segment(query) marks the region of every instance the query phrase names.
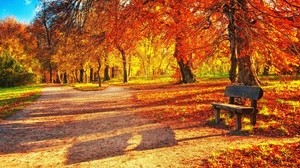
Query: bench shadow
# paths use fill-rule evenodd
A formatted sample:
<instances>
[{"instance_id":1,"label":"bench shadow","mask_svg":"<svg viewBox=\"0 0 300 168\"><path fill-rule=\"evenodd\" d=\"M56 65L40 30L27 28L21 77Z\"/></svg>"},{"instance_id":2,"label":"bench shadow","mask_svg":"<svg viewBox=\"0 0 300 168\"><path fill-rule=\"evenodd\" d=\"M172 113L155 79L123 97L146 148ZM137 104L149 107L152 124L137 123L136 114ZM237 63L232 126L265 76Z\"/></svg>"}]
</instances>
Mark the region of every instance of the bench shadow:
<instances>
[{"instance_id":1,"label":"bench shadow","mask_svg":"<svg viewBox=\"0 0 300 168\"><path fill-rule=\"evenodd\" d=\"M67 160L65 164L67 165L84 162L96 160L101 159L118 156L125 154L125 150L128 145L128 141L131 137L131 134L123 134L121 135L115 136L103 139L99 139L75 144L69 149L67 156Z\"/></svg>"},{"instance_id":2,"label":"bench shadow","mask_svg":"<svg viewBox=\"0 0 300 168\"><path fill-rule=\"evenodd\" d=\"M144 150L156 149L157 148L169 147L173 146L177 144L177 142L175 138L175 135L172 129L168 127L163 127L165 128L159 128L151 129L139 132L140 135L142 135L142 141L140 144L135 150L141 151Z\"/></svg>"},{"instance_id":3,"label":"bench shadow","mask_svg":"<svg viewBox=\"0 0 300 168\"><path fill-rule=\"evenodd\" d=\"M126 149L131 145L130 140L135 137L133 133L127 133L119 135L106 138L89 141L78 143L73 145L69 150L67 155L67 159L65 163L66 165L70 165L83 162L87 162L95 160L99 160L107 158L115 157L123 155L130 151L139 151L148 150L173 146L177 144L174 133L172 129L168 127L163 127L161 128L157 128L149 129L137 132L137 134L141 136L141 141L135 148L131 149Z\"/></svg>"}]
</instances>

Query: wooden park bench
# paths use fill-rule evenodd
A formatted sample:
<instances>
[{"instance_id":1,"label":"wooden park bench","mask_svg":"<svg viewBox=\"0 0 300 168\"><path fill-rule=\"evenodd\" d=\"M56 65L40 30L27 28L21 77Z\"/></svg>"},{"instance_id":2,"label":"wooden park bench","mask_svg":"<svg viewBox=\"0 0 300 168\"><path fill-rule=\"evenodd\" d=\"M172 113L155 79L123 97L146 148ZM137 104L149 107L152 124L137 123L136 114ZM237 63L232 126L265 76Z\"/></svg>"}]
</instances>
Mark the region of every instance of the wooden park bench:
<instances>
[{"instance_id":1,"label":"wooden park bench","mask_svg":"<svg viewBox=\"0 0 300 168\"><path fill-rule=\"evenodd\" d=\"M220 122L220 110L224 110L229 112L231 115L231 117L234 113L236 117L236 130L240 130L242 126L242 115L250 115L251 122L252 126L256 124L256 116L258 112L257 105L257 100L259 100L263 95L263 91L261 87L255 86L235 85L231 85L226 87L225 92L225 96L230 98L229 99L229 103L222 103L214 102L212 103L212 107L214 110L215 122L218 123ZM238 99L249 99L251 100L251 104L250 106L240 105L235 104L235 99Z\"/></svg>"}]
</instances>

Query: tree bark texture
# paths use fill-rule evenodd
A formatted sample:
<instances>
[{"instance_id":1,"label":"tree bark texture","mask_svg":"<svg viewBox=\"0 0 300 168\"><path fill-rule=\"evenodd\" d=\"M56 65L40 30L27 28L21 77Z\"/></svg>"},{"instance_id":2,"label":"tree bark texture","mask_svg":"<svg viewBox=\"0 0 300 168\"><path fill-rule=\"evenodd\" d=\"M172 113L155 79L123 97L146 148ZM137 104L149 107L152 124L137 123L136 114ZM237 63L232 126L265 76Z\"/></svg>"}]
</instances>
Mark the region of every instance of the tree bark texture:
<instances>
[{"instance_id":1,"label":"tree bark texture","mask_svg":"<svg viewBox=\"0 0 300 168\"><path fill-rule=\"evenodd\" d=\"M120 52L122 57L123 69L123 83L127 83L128 81L127 66L127 61L125 51L120 47L118 47L118 49Z\"/></svg>"},{"instance_id":2,"label":"tree bark texture","mask_svg":"<svg viewBox=\"0 0 300 168\"><path fill-rule=\"evenodd\" d=\"M230 5L227 5L227 4L223 6L223 11L226 15L229 21L228 28L228 33L230 45L230 55L231 65L229 73L229 78L232 84L236 82L237 72L237 48L236 43L237 39L236 34L236 28L234 14L235 16L235 10L232 5L232 2L234 6L234 3L232 0Z\"/></svg>"},{"instance_id":3,"label":"tree bark texture","mask_svg":"<svg viewBox=\"0 0 300 168\"><path fill-rule=\"evenodd\" d=\"M252 52L250 47L250 43L251 35L247 32L250 32L248 19L249 21L250 19L247 14L247 4L246 0L231 0L230 3L223 6L223 11L226 15L229 21L228 29L228 33L230 45L231 61L231 66L229 74L229 77L232 83L242 83L246 85L259 85L259 81L255 70L253 67L253 63L251 59ZM235 72L238 66L238 74Z\"/></svg>"},{"instance_id":4,"label":"tree bark texture","mask_svg":"<svg viewBox=\"0 0 300 168\"><path fill-rule=\"evenodd\" d=\"M250 85L248 86L257 85L259 84L258 77L257 79L255 68L253 68L251 58L250 56L244 56L238 59L238 67L239 71L238 78L238 83L243 83L245 85Z\"/></svg>"},{"instance_id":5,"label":"tree bark texture","mask_svg":"<svg viewBox=\"0 0 300 168\"><path fill-rule=\"evenodd\" d=\"M179 66L181 74L181 82L186 84L187 83L193 83L195 82L195 78L194 75L191 70L189 63L189 61L185 61L183 55L183 54L180 48L182 47L182 37L177 36L176 41L174 56L177 60L177 62Z\"/></svg>"}]
</instances>

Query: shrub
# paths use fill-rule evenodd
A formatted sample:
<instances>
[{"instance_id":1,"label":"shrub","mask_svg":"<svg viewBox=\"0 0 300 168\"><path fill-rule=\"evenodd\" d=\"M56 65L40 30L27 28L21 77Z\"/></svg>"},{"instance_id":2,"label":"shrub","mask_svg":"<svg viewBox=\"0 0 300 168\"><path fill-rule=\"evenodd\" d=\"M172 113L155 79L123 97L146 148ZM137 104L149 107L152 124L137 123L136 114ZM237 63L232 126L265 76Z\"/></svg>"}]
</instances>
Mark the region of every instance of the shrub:
<instances>
[{"instance_id":1,"label":"shrub","mask_svg":"<svg viewBox=\"0 0 300 168\"><path fill-rule=\"evenodd\" d=\"M0 87L7 87L18 86L27 84L35 82L34 81L34 74L27 72L23 66L11 56L4 52L3 51L0 55Z\"/></svg>"}]
</instances>

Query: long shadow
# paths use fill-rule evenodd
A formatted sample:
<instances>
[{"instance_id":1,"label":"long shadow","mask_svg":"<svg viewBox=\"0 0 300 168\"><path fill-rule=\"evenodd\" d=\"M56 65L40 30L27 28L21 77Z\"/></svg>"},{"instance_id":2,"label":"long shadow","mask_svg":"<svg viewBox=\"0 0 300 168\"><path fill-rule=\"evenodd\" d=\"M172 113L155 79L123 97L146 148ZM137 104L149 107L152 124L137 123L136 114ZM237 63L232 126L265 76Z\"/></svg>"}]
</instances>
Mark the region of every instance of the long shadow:
<instances>
[{"instance_id":1,"label":"long shadow","mask_svg":"<svg viewBox=\"0 0 300 168\"><path fill-rule=\"evenodd\" d=\"M128 114L127 112L134 108L140 108L141 105L124 104L127 102L118 102L114 100L106 100L97 102L93 102L93 105L87 104L90 109L80 109L81 105L80 103L67 103L65 108L57 106L50 101L52 100L43 103L45 104L49 103L54 105L49 108L37 106L39 107L36 109L32 109L28 116L29 118L36 117L44 117L46 120L42 122L34 123L24 123L20 122L16 123L0 123L0 135L1 139L0 144L0 154L17 153L21 153L35 150L41 148L49 147L50 145L46 143L45 144L39 143L30 143L33 142L65 138L69 138L81 136L98 133L108 132L120 129L139 126L148 123L142 123L134 118L137 118L133 113ZM49 127L48 124L47 117L51 116L60 117L66 117L74 115L80 115L92 113L99 115L105 115L106 112L113 112L115 113L107 117L79 120L72 120L62 123L56 123L56 125ZM159 132L159 130L154 130L147 133L143 132L141 133L145 139L138 149L148 148L150 149L146 142L150 139L150 135L155 134L155 132ZM155 142L154 144L150 143L150 146L159 147L159 142ZM18 118L11 117L9 121L17 121ZM118 124L120 120L127 121L122 124ZM69 97L71 94L66 94L62 97ZM41 100L42 104L46 97L42 97ZM173 140L168 144L173 146ZM109 107L101 107L103 102L105 106ZM171 134L170 130L169 133L165 133L165 135ZM174 139L174 135L170 136ZM165 146L166 144L160 145ZM54 98L58 96L55 95ZM147 107L152 107L148 105Z\"/></svg>"},{"instance_id":2,"label":"long shadow","mask_svg":"<svg viewBox=\"0 0 300 168\"><path fill-rule=\"evenodd\" d=\"M187 105L191 103L192 102L207 104L209 104L216 99L210 100L200 100L194 101L196 100L191 100L191 98L195 97L201 94L209 94L213 93L220 92L224 91L224 89L217 89L219 90L207 91L199 93L191 93L184 95L176 96L169 98L165 98L160 100L148 102L144 102L138 101L137 102L138 105L134 106L135 108L142 107L154 107L162 105ZM182 102L182 100L187 100L189 101ZM179 102L176 102L177 101Z\"/></svg>"},{"instance_id":3,"label":"long shadow","mask_svg":"<svg viewBox=\"0 0 300 168\"><path fill-rule=\"evenodd\" d=\"M88 103L80 102L66 102L63 107L50 101L53 100L57 102L61 100L55 97L68 98L76 95L80 91L76 91L71 93L62 93L45 95L40 99L42 103L46 104L50 103L53 106L49 108L41 107L30 112L28 117L61 117L76 115L76 116L90 114L105 115L106 112L115 112L112 116L96 117L92 119L76 120L72 120L54 125L49 127L47 124L52 121L47 121L29 124L20 122L16 123L0 123L0 154L19 153L25 153L39 149L50 147L52 144L42 143L38 143L47 140L53 140L65 138L71 138L93 134L115 131L126 128L142 126L151 122L140 122L133 113L125 113L138 108L147 108L148 110L159 105L165 105L165 103L160 104L160 101L143 104L139 103L135 104L129 100L121 99L120 102L113 99L94 101ZM66 164L71 164L99 159L107 158L125 154L128 142L132 137L131 133L127 133L107 138L77 143L69 149ZM139 133L142 137L141 143L133 150L146 150L173 146L177 144L173 130L167 127L163 128L158 128L141 131ZM175 100L188 99L192 96L198 95L198 93L168 98L165 102L175 102ZM85 105L92 109L84 109ZM119 124L120 120L127 121ZM105 93L108 98L110 93ZM114 147L108 148L107 144ZM207 90L206 94L212 92ZM47 100L49 97L54 99Z\"/></svg>"},{"instance_id":4,"label":"long shadow","mask_svg":"<svg viewBox=\"0 0 300 168\"><path fill-rule=\"evenodd\" d=\"M115 136L108 138L95 140L91 141L83 142L76 144L75 144L70 148L68 152L66 164L68 165L78 163L96 160L112 157L119 156L125 154L125 150L128 145L128 141L131 137L131 135L129 134L123 134L121 135Z\"/></svg>"},{"instance_id":5,"label":"long shadow","mask_svg":"<svg viewBox=\"0 0 300 168\"><path fill-rule=\"evenodd\" d=\"M142 135L142 141L139 146L134 149L139 150L137 151L146 150L160 148L173 146L177 144L173 130L168 127L163 127L165 128L158 128L142 131L138 133L141 135Z\"/></svg>"},{"instance_id":6,"label":"long shadow","mask_svg":"<svg viewBox=\"0 0 300 168\"><path fill-rule=\"evenodd\" d=\"M100 139L84 142L79 143L72 146L68 151L66 164L68 165L96 160L97 160L124 155L128 151L136 150L137 151L147 150L160 148L169 147L173 146L177 144L173 130L168 127L161 128L157 128L149 129L138 132L141 137L141 141L137 147L129 150L125 149L131 144L129 142L132 137L133 139L133 134L128 133L110 137L108 138Z\"/></svg>"},{"instance_id":7,"label":"long shadow","mask_svg":"<svg viewBox=\"0 0 300 168\"><path fill-rule=\"evenodd\" d=\"M37 109L33 109L29 116L33 117L40 117L59 116L70 115L81 114L96 113L100 113L114 111L118 111L130 108L134 109L143 108L149 108L156 107L164 105L182 105L180 106L188 105L193 102L200 104L209 104L214 100L192 100L190 99L199 95L199 93L192 93L188 94L179 96L175 96L171 98L167 98L160 100L149 102L143 103L145 102L136 101L134 104L126 102L124 103L113 100L97 101L82 103L78 102L68 102L63 105L65 106L56 106L54 105L50 108ZM203 92L200 94L208 94L222 91L221 89L219 90L209 91ZM52 102L44 102L45 106L49 103L52 104ZM176 102L176 100L185 100L184 102L180 101ZM41 110L48 112L40 113ZM85 107L89 107L86 110Z\"/></svg>"},{"instance_id":8,"label":"long shadow","mask_svg":"<svg viewBox=\"0 0 300 168\"><path fill-rule=\"evenodd\" d=\"M1 139L0 144L0 154L17 153L21 153L36 150L34 149L48 147L48 144L41 144L37 145L29 142L35 142L47 140L51 140L65 138L70 138L87 135L98 133L102 133L107 132L114 131L125 128L141 126L148 123L142 123L134 118L137 118L132 114L120 114L120 112L117 116L98 118L90 120L83 120L66 122L49 127L47 124L48 121L43 123L25 124L18 123L8 124L0 124L0 135ZM121 124L117 124L121 121L128 121Z\"/></svg>"}]
</instances>

